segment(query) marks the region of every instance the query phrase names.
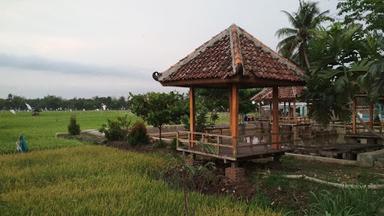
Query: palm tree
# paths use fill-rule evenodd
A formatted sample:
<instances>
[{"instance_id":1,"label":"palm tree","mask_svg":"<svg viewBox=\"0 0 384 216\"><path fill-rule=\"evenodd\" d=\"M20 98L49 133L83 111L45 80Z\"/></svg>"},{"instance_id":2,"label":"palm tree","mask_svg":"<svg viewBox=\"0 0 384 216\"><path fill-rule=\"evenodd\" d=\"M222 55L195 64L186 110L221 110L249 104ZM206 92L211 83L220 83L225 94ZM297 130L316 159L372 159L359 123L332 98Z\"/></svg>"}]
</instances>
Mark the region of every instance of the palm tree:
<instances>
[{"instance_id":1,"label":"palm tree","mask_svg":"<svg viewBox=\"0 0 384 216\"><path fill-rule=\"evenodd\" d=\"M308 54L308 43L312 36L315 30L319 27L321 23L327 20L332 20L327 15L329 11L320 12L320 11L316 2L307 2L300 0L299 8L298 8L297 12L290 13L283 10L282 12L287 15L289 21L292 26L290 27L285 27L280 29L276 32L276 36L283 39L279 42L277 47L280 54L295 61L309 70L310 64Z\"/></svg>"}]
</instances>

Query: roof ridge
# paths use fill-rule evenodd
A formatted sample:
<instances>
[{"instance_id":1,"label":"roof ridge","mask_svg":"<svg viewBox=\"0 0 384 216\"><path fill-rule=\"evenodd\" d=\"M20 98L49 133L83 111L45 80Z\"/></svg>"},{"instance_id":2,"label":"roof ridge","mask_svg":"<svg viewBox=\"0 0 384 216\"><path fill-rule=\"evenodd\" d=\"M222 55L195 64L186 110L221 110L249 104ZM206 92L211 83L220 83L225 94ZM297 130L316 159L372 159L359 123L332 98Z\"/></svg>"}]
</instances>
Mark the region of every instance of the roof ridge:
<instances>
[{"instance_id":1,"label":"roof ridge","mask_svg":"<svg viewBox=\"0 0 384 216\"><path fill-rule=\"evenodd\" d=\"M232 24L227 30L229 34L230 38L230 44L232 61L233 75L232 73L233 76L239 73L242 75L244 74L243 59L241 52L239 35L238 34L238 28L239 28L236 24Z\"/></svg>"},{"instance_id":2,"label":"roof ridge","mask_svg":"<svg viewBox=\"0 0 384 216\"><path fill-rule=\"evenodd\" d=\"M170 76L170 75L176 71L182 66L186 64L195 57L206 50L209 47L222 38L228 34L229 34L227 30L227 29L214 36L203 44L194 50L189 54L185 57L183 58L175 64L173 65L169 68L161 73L156 73L160 75L158 78L159 81L161 81L165 79Z\"/></svg>"}]
</instances>

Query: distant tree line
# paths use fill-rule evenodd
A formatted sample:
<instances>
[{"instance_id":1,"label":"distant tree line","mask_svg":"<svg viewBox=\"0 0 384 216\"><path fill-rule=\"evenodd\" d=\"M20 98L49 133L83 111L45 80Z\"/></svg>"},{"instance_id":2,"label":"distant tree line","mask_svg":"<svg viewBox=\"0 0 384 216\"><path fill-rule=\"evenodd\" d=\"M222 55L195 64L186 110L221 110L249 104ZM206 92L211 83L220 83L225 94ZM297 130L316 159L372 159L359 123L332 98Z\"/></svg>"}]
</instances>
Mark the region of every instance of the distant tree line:
<instances>
[{"instance_id":1,"label":"distant tree line","mask_svg":"<svg viewBox=\"0 0 384 216\"><path fill-rule=\"evenodd\" d=\"M4 99L0 97L0 110L8 110L12 109L17 110L27 110L26 102L35 109L42 110L80 110L90 110L101 109L102 104L106 105L107 109L116 110L127 109L128 103L127 104L128 98L122 96L117 98L111 97L98 97L98 96L91 98L79 98L65 99L61 97L51 95L40 98L29 99L24 97L11 94L8 94L8 97Z\"/></svg>"},{"instance_id":2,"label":"distant tree line","mask_svg":"<svg viewBox=\"0 0 384 216\"><path fill-rule=\"evenodd\" d=\"M0 98L0 110L8 110L12 109L17 110L27 110L26 102L35 109L43 111L46 110L52 111L59 110L91 110L102 109L102 104L106 105L107 109L112 110L121 110L134 109L144 113L145 109L145 104L143 100L144 96L157 93L137 94L128 93L130 94L126 97L123 96L119 97L101 97L97 96L90 98L78 98L66 99L61 97L50 95L40 98L35 98L31 99L16 95L8 94L7 98ZM198 89L196 96L198 111L203 109L207 112L226 112L229 108L229 91L222 89ZM246 90L240 90L239 94L240 98L240 113L246 113L253 112L256 106L251 103L250 98L260 90L254 89L248 89ZM174 99L167 102L180 103L183 110L182 112L188 114L188 95L175 92L168 93L163 93Z\"/></svg>"}]
</instances>

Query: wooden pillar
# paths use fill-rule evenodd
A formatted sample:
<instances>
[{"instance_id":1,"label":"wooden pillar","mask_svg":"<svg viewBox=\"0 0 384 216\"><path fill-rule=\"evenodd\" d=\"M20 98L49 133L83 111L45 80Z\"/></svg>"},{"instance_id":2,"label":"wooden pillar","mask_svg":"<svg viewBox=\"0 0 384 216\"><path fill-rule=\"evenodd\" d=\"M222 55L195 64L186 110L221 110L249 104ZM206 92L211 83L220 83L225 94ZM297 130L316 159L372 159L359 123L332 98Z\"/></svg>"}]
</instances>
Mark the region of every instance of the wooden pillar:
<instances>
[{"instance_id":1,"label":"wooden pillar","mask_svg":"<svg viewBox=\"0 0 384 216\"><path fill-rule=\"evenodd\" d=\"M190 130L190 148L194 146L194 143L191 141L194 140L195 136L194 137L196 123L195 122L195 116L196 112L195 107L195 90L192 86L189 91L189 105L190 115L189 119L190 127L189 126Z\"/></svg>"},{"instance_id":2,"label":"wooden pillar","mask_svg":"<svg viewBox=\"0 0 384 216\"><path fill-rule=\"evenodd\" d=\"M238 90L238 86L234 84L231 86L230 99L230 129L232 138L233 156L234 157L236 157L237 153L238 133L238 117L239 107Z\"/></svg>"},{"instance_id":3,"label":"wooden pillar","mask_svg":"<svg viewBox=\"0 0 384 216\"><path fill-rule=\"evenodd\" d=\"M356 123L357 105L357 101L356 97L354 97L352 103L352 133L355 134L357 133Z\"/></svg>"},{"instance_id":4,"label":"wooden pillar","mask_svg":"<svg viewBox=\"0 0 384 216\"><path fill-rule=\"evenodd\" d=\"M369 125L370 129L373 129L374 121L374 116L373 118L374 112L374 105L375 104L371 103L369 105Z\"/></svg>"},{"instance_id":5,"label":"wooden pillar","mask_svg":"<svg viewBox=\"0 0 384 216\"><path fill-rule=\"evenodd\" d=\"M288 114L289 118L292 118L292 111L291 107L291 103L289 100L288 105Z\"/></svg>"},{"instance_id":6,"label":"wooden pillar","mask_svg":"<svg viewBox=\"0 0 384 216\"><path fill-rule=\"evenodd\" d=\"M279 141L280 143L279 134L279 110L278 91L278 87L276 86L273 87L272 100L272 123L272 148L275 149L279 149L280 147Z\"/></svg>"}]
</instances>

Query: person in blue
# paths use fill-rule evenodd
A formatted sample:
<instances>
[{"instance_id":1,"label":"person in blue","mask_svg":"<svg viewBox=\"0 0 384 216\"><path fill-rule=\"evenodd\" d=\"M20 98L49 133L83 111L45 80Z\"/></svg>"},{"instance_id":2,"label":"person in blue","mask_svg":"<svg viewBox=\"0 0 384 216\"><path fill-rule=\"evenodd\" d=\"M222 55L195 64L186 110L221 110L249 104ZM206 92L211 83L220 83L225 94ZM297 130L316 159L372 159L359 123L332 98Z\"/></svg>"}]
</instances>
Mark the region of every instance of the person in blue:
<instances>
[{"instance_id":1,"label":"person in blue","mask_svg":"<svg viewBox=\"0 0 384 216\"><path fill-rule=\"evenodd\" d=\"M26 139L24 135L22 133L19 137L18 141L16 143L16 150L19 152L28 152L28 144Z\"/></svg>"}]
</instances>

